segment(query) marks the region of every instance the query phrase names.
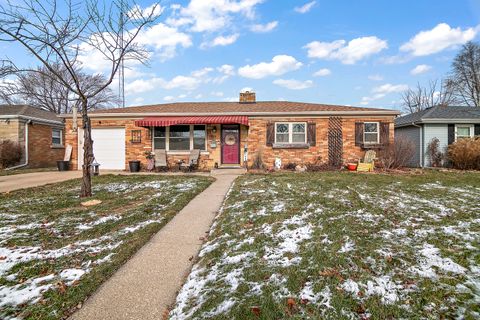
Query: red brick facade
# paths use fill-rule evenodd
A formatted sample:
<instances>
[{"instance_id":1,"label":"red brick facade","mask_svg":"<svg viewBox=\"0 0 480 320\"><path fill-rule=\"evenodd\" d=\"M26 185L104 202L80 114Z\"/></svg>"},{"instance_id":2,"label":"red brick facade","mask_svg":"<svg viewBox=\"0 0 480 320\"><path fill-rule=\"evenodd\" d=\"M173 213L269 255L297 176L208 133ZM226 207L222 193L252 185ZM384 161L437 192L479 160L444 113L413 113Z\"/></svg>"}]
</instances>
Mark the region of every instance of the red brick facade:
<instances>
[{"instance_id":1,"label":"red brick facade","mask_svg":"<svg viewBox=\"0 0 480 320\"><path fill-rule=\"evenodd\" d=\"M262 152L264 164L270 168L274 166L275 158L280 158L283 164L294 162L298 164L314 163L320 159L323 163L328 161L328 139L329 117L294 118L290 117L251 117L249 121L249 127L241 125L240 144L240 165L244 167L244 147L248 147L248 167L252 166L256 153ZM303 149L277 149L266 145L266 132L268 122L290 122L294 121L316 123L316 145ZM152 150L152 142L148 128L137 127L134 123L136 119L130 118L112 118L108 119L94 118L92 122L92 128L111 127L125 127L126 155L125 168L128 168L128 161L135 160L140 160L144 168L147 162L144 152ZM342 117L343 153L343 162L353 161L363 157L365 150L355 144L355 122L365 122L374 121L390 123L389 130L389 140L393 143L394 133L393 116L373 117ZM201 169L212 169L216 164L221 166L221 160L220 125L207 125L207 150L201 153L199 165ZM77 132L72 130L72 119L66 119L65 137L66 143L71 144L73 148L71 165L73 170L78 168L78 141ZM179 160L188 160L188 152L167 152L167 160L170 166L174 166ZM141 130L141 143L131 143L132 130ZM217 147L211 146L214 141Z\"/></svg>"},{"instance_id":2,"label":"red brick facade","mask_svg":"<svg viewBox=\"0 0 480 320\"><path fill-rule=\"evenodd\" d=\"M32 168L51 167L55 167L58 160L63 160L65 151L65 147L52 146L52 128L51 126L36 123L29 125L28 135L29 145L29 153L28 157L29 163L28 167ZM64 139L63 135L62 139Z\"/></svg>"}]
</instances>

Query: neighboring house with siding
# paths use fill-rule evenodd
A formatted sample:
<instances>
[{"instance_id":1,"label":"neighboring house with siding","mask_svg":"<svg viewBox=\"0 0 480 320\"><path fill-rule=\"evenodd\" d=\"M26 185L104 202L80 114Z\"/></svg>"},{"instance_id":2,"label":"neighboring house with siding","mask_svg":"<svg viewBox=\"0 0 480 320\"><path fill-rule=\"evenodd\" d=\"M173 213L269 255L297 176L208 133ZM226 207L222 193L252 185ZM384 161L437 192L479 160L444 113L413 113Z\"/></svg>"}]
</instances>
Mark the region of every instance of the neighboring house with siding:
<instances>
[{"instance_id":1,"label":"neighboring house with siding","mask_svg":"<svg viewBox=\"0 0 480 320\"><path fill-rule=\"evenodd\" d=\"M23 149L23 157L17 166L35 168L56 166L56 160L62 160L64 156L64 124L63 119L58 118L56 114L26 105L0 105L0 140L11 140L20 144Z\"/></svg>"},{"instance_id":2,"label":"neighboring house with siding","mask_svg":"<svg viewBox=\"0 0 480 320\"><path fill-rule=\"evenodd\" d=\"M435 138L439 139L440 146L440 151L445 152L447 147L458 139L465 137L472 137L480 135L480 108L460 106L436 106L418 112L399 117L395 119L395 135L396 139L406 138L412 141L415 145L415 154L410 163L411 166L418 167L426 167L430 166L430 160L427 154L427 145Z\"/></svg>"},{"instance_id":3,"label":"neighboring house with siding","mask_svg":"<svg viewBox=\"0 0 480 320\"><path fill-rule=\"evenodd\" d=\"M334 163L339 165L348 161L356 161L364 156L365 150L379 148L394 140L394 117L400 113L393 110L283 101L256 101L255 92L241 92L239 102L191 102L150 105L93 111L89 113L91 119L94 155L101 169L126 169L130 160L139 160L146 166L145 151L166 150L168 164L173 167L180 161L187 161L190 152L195 149L200 151L199 168L210 169L217 167L251 167L256 157L261 153L265 166L272 168L277 158L281 159L282 164L293 163L299 164L314 163L318 161ZM73 115L62 115L66 120L66 143L73 146L71 169L80 169L82 165L82 156L83 135L80 118L74 124Z\"/></svg>"}]
</instances>

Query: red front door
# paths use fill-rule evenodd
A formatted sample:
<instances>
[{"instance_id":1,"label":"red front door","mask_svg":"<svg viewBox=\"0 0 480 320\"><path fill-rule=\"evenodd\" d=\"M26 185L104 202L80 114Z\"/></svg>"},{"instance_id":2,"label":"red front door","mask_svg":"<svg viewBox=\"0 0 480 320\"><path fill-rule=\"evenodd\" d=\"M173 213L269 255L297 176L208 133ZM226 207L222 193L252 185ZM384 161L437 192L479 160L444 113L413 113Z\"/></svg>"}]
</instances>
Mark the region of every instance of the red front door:
<instances>
[{"instance_id":1,"label":"red front door","mask_svg":"<svg viewBox=\"0 0 480 320\"><path fill-rule=\"evenodd\" d=\"M239 125L222 125L221 143L222 149L222 164L240 164L240 134Z\"/></svg>"}]
</instances>

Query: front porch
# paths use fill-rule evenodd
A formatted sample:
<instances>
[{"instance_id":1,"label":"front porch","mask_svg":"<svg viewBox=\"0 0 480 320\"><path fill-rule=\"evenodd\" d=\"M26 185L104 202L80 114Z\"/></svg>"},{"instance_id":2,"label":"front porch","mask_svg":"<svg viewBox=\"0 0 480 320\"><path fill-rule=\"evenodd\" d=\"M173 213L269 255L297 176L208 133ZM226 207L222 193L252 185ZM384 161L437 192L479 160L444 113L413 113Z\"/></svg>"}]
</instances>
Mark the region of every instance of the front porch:
<instances>
[{"instance_id":1,"label":"front porch","mask_svg":"<svg viewBox=\"0 0 480 320\"><path fill-rule=\"evenodd\" d=\"M166 155L166 168L174 170L179 168L181 163L189 163L192 150L199 150L198 170L210 170L220 168L241 168L246 166L248 128L248 117L228 116L218 117L213 116L209 117L152 117L134 121L137 127L142 127L148 130L146 141L151 144L144 147L154 153L161 152ZM134 131L133 129L131 142L135 141Z\"/></svg>"}]
</instances>

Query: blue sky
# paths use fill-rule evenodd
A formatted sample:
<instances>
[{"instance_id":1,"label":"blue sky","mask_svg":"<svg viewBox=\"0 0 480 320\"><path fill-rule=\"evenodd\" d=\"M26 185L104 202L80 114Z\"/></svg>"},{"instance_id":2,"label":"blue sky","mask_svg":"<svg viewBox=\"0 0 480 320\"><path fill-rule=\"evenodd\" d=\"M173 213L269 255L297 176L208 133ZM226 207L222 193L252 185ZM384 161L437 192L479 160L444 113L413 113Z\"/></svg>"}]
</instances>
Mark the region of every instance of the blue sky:
<instances>
[{"instance_id":1,"label":"blue sky","mask_svg":"<svg viewBox=\"0 0 480 320\"><path fill-rule=\"evenodd\" d=\"M426 83L431 79L441 79L449 70L452 59L463 42L480 39L480 0L472 0L361 1L245 0L206 0L174 1L166 0L160 2L162 13L155 25L140 36L139 41L153 52L149 67L131 65L126 73L127 105L135 105L181 101L237 101L239 90L252 87L257 93L257 100L286 100L376 107L399 108L401 91L419 82ZM84 57L86 71L101 72L106 65L91 52L86 51ZM10 56L21 56L19 47L2 45L2 49ZM148 8L153 1L139 1L140 8Z\"/></svg>"}]
</instances>

